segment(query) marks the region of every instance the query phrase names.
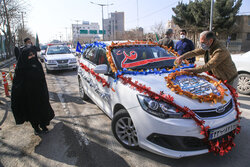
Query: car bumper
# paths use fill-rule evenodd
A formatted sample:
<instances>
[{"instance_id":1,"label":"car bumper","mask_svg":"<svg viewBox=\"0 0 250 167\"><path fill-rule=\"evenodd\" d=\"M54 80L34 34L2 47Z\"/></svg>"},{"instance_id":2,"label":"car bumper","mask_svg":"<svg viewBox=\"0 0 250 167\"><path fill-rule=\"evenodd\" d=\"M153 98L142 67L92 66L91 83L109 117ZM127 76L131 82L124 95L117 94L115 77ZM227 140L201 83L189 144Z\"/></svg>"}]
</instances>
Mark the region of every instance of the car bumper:
<instances>
[{"instance_id":1,"label":"car bumper","mask_svg":"<svg viewBox=\"0 0 250 167\"><path fill-rule=\"evenodd\" d=\"M69 69L73 69L77 68L77 64L70 64L58 65L50 64L46 64L46 68L49 70L60 70Z\"/></svg>"},{"instance_id":2,"label":"car bumper","mask_svg":"<svg viewBox=\"0 0 250 167\"><path fill-rule=\"evenodd\" d=\"M203 154L208 153L208 146L203 142L204 136L200 134L200 129L192 119L172 119L174 118L163 119L153 116L144 111L141 107L136 107L128 110L137 131L138 142L141 147L147 150L163 156L174 158L178 158ZM232 111L224 117L222 118L206 120L205 126L209 125L210 127L215 128L223 125L234 120L235 120L236 113L233 108Z\"/></svg>"}]
</instances>

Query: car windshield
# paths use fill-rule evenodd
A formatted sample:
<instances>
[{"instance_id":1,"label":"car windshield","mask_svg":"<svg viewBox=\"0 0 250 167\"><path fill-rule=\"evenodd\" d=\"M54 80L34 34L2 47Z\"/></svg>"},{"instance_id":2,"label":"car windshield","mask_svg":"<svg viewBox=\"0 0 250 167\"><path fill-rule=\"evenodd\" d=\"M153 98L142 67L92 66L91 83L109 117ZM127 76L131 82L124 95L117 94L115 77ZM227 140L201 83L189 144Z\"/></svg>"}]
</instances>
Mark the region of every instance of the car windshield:
<instances>
[{"instance_id":1,"label":"car windshield","mask_svg":"<svg viewBox=\"0 0 250 167\"><path fill-rule=\"evenodd\" d=\"M41 50L46 50L47 48L47 46L46 45L42 45L41 48Z\"/></svg>"},{"instance_id":2,"label":"car windshield","mask_svg":"<svg viewBox=\"0 0 250 167\"><path fill-rule=\"evenodd\" d=\"M53 47L49 47L47 53L48 55L55 54L66 54L71 53L68 47L66 46L51 46Z\"/></svg>"},{"instance_id":3,"label":"car windshield","mask_svg":"<svg viewBox=\"0 0 250 167\"><path fill-rule=\"evenodd\" d=\"M174 66L174 62L176 58L172 53L167 51L163 48L158 46L143 45L139 45L137 46L130 46L115 48L112 51L112 55L114 59L117 69L120 70L124 68L139 70L142 69L163 68L171 68Z\"/></svg>"}]
</instances>

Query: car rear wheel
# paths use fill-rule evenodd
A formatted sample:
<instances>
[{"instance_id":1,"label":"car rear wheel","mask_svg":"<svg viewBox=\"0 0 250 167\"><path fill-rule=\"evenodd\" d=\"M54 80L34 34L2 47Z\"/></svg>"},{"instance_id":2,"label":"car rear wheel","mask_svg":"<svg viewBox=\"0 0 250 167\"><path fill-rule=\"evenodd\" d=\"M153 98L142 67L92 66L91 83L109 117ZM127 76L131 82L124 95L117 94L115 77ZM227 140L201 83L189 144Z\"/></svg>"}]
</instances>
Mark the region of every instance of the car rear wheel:
<instances>
[{"instance_id":1,"label":"car rear wheel","mask_svg":"<svg viewBox=\"0 0 250 167\"><path fill-rule=\"evenodd\" d=\"M81 79L78 80L79 84L79 90L80 98L83 100L88 100L89 98L85 93Z\"/></svg>"},{"instance_id":2,"label":"car rear wheel","mask_svg":"<svg viewBox=\"0 0 250 167\"><path fill-rule=\"evenodd\" d=\"M238 92L242 94L249 95L250 93L250 74L249 74L243 73L245 74L239 74L239 81L237 86Z\"/></svg>"},{"instance_id":3,"label":"car rear wheel","mask_svg":"<svg viewBox=\"0 0 250 167\"><path fill-rule=\"evenodd\" d=\"M120 109L115 115L112 121L112 130L115 137L119 142L122 145L126 148L129 149L139 149L137 134L135 127L131 118L128 113L125 109Z\"/></svg>"}]
</instances>

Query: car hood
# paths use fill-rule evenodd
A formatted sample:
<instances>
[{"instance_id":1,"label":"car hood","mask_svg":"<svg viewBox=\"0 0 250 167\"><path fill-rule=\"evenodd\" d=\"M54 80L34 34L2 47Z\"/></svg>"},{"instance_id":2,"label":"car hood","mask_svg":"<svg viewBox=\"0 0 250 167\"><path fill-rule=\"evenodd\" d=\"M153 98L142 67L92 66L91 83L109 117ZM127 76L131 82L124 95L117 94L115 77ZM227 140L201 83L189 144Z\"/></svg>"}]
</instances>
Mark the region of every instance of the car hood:
<instances>
[{"instance_id":1,"label":"car hood","mask_svg":"<svg viewBox=\"0 0 250 167\"><path fill-rule=\"evenodd\" d=\"M139 75L133 76L127 75L127 77L131 77L133 82L138 81L138 82L151 88L151 90L159 94L162 90L164 93L164 94L168 94L174 97L174 102L179 105L183 107L186 106L192 110L203 109L216 108L222 105L220 102L216 103L216 104L209 102L205 102L201 103L196 99L192 99L188 97L185 95L179 95L172 91L167 87L167 82L164 77L168 75L168 74L157 75L153 74L148 74L150 75ZM227 92L224 92L228 94L228 96L224 96L224 100L228 101L227 102L232 98L229 92L229 90L228 89ZM207 84L211 84L207 81L206 80ZM225 85L222 86L226 89ZM207 74L202 73L205 75ZM219 80L214 79L217 81Z\"/></svg>"},{"instance_id":2,"label":"car hood","mask_svg":"<svg viewBox=\"0 0 250 167\"><path fill-rule=\"evenodd\" d=\"M72 59L76 57L72 54L53 54L51 55L46 55L46 59L49 60L59 60Z\"/></svg>"}]
</instances>

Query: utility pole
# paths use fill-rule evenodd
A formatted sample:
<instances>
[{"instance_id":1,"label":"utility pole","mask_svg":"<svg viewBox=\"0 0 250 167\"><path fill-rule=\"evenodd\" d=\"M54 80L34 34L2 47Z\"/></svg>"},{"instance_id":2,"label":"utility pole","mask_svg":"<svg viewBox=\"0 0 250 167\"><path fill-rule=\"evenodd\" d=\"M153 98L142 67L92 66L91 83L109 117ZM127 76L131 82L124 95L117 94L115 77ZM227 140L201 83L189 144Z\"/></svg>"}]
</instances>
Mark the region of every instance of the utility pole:
<instances>
[{"instance_id":1,"label":"utility pole","mask_svg":"<svg viewBox=\"0 0 250 167\"><path fill-rule=\"evenodd\" d=\"M79 41L79 31L78 22L81 20L75 20L77 23L77 41Z\"/></svg>"},{"instance_id":2,"label":"utility pole","mask_svg":"<svg viewBox=\"0 0 250 167\"><path fill-rule=\"evenodd\" d=\"M210 25L209 30L212 31L213 19L213 12L214 0L211 0L211 4L210 15Z\"/></svg>"},{"instance_id":3,"label":"utility pole","mask_svg":"<svg viewBox=\"0 0 250 167\"><path fill-rule=\"evenodd\" d=\"M65 27L66 31L66 35L65 40L67 43L67 27Z\"/></svg>"},{"instance_id":4,"label":"utility pole","mask_svg":"<svg viewBox=\"0 0 250 167\"><path fill-rule=\"evenodd\" d=\"M24 31L24 23L23 12L21 12L22 22L22 27Z\"/></svg>"},{"instance_id":5,"label":"utility pole","mask_svg":"<svg viewBox=\"0 0 250 167\"><path fill-rule=\"evenodd\" d=\"M108 6L113 5L113 3L109 4L98 4L93 2L89 2L91 3L102 7L102 32L103 42L104 40L104 21L103 12L103 8L104 6Z\"/></svg>"}]
</instances>

